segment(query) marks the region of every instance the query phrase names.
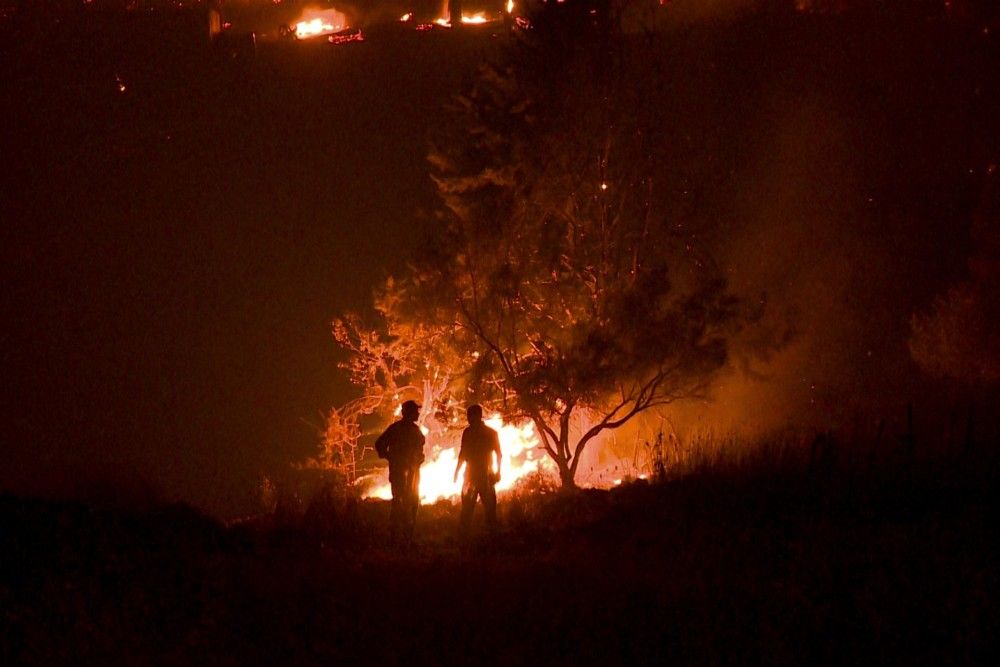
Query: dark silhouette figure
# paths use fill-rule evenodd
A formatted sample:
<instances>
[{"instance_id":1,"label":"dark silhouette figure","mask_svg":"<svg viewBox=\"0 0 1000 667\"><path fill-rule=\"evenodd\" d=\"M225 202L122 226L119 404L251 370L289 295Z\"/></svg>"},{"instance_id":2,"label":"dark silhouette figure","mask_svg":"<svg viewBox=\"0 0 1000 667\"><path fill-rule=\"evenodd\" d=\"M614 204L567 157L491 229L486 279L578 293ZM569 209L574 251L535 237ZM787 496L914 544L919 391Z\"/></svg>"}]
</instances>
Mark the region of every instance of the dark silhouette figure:
<instances>
[{"instance_id":1,"label":"dark silhouette figure","mask_svg":"<svg viewBox=\"0 0 1000 667\"><path fill-rule=\"evenodd\" d=\"M424 460L423 448L425 443L425 438L416 422L419 417L420 407L415 401L410 400L403 403L401 407L401 418L389 426L376 440L375 447L379 456L389 461L389 477L392 495L390 518L390 535L393 542L402 539L408 543L412 538L419 498L420 466Z\"/></svg>"},{"instance_id":2,"label":"dark silhouette figure","mask_svg":"<svg viewBox=\"0 0 1000 667\"><path fill-rule=\"evenodd\" d=\"M500 467L502 455L497 432L482 422L482 406L472 405L467 408L468 427L463 431L460 451L454 477L456 481L462 465L466 465L465 480L463 485L460 529L464 535L470 526L477 499L482 499L485 512L487 525L492 532L497 526L495 485L500 479ZM493 466L493 453L496 457L496 467Z\"/></svg>"}]
</instances>

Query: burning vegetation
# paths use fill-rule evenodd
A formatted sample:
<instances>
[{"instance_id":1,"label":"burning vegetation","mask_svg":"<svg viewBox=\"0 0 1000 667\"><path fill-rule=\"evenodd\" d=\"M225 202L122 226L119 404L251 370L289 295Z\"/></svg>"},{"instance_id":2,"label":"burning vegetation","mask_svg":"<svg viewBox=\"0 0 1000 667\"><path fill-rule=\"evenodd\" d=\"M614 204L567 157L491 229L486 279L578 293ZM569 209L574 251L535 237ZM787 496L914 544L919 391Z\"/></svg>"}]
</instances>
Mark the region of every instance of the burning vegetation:
<instances>
[{"instance_id":1,"label":"burning vegetation","mask_svg":"<svg viewBox=\"0 0 1000 667\"><path fill-rule=\"evenodd\" d=\"M294 36L298 39L305 39L328 35L344 30L348 27L346 15L334 9L321 10L317 9L307 9L293 27Z\"/></svg>"},{"instance_id":2,"label":"burning vegetation","mask_svg":"<svg viewBox=\"0 0 1000 667\"><path fill-rule=\"evenodd\" d=\"M434 230L414 255L409 272L391 279L379 290L371 316L348 316L336 322L335 337L350 356L344 367L368 399L367 412L384 414L405 398L421 398L426 410L422 422L432 449L421 490L425 501L456 494L448 483L454 465L457 416L468 402L483 403L493 410L514 467L503 478L507 487L524 475L555 472L564 488L574 487L588 448L641 415L686 399L701 398L715 374L726 365L728 341L758 315L759 306L747 304L728 290L725 278L702 244L671 216L660 181L656 124L656 69L641 65L622 43L596 27L585 11L583 26L540 25L524 60L514 60L508 68L484 66L475 85L452 106L452 134L441 135L429 157L441 202ZM357 428L337 446L359 447ZM334 410L331 420L340 424L344 413Z\"/></svg>"},{"instance_id":3,"label":"burning vegetation","mask_svg":"<svg viewBox=\"0 0 1000 667\"><path fill-rule=\"evenodd\" d=\"M531 422L520 427L503 423L502 417L498 414L485 420L486 424L498 432L501 446L504 455L499 472L499 482L495 485L498 492L508 491L516 486L518 482L532 476L542 477L555 471L555 467L544 455ZM448 429L438 424L428 427L425 423L422 427L429 439L430 455L420 468L420 481L419 496L422 503L433 503L443 499L456 501L461 491L461 484L454 479L459 449L458 432L452 423ZM388 482L374 484L365 490L362 496L387 500L392 497Z\"/></svg>"},{"instance_id":4,"label":"burning vegetation","mask_svg":"<svg viewBox=\"0 0 1000 667\"><path fill-rule=\"evenodd\" d=\"M715 76L711 67L665 74L652 65L670 51L652 40L645 51L632 37L604 29L587 6L533 14L535 28L519 38L505 60L482 68L476 81L450 108L448 130L437 136L429 157L440 206L408 269L378 288L373 310L339 320L334 335L351 358L346 365L369 406L355 418L366 423L384 422L404 398L418 398L427 407L421 418L429 438L425 502L456 495L451 479L458 428L467 402L483 402L508 432L511 449L531 454L505 476L505 486L521 476L558 475L561 485L610 485L623 476L622 450L615 433L624 428L637 446L677 427L690 437L700 428L823 429L822 423L842 425L853 411L855 419L877 420L880 410L891 409L878 379L864 365L911 364L910 352L923 367L948 375L933 365L948 364L961 368L950 375L979 378L975 382L994 382L987 323L995 319L985 306L993 293L982 287L983 260L975 260L975 288L960 287L940 299L931 314L914 318L912 342L906 347L908 316L922 303L901 300L892 328L881 326L878 289L857 289L838 255L855 253L886 274L899 264L880 250L879 261L857 231L844 228L839 238L798 218L808 212L821 221L842 202L825 202L821 193L801 210L750 211L749 222L711 219L697 200L715 185L711 179L745 179L746 167L738 164L719 130L686 121L676 132L664 126L664 113L684 114L667 92L675 85L695 97L694 81L746 96L740 82ZM774 130L794 144L773 170L785 188L811 192L801 173L827 174L845 198L857 196L821 157L846 150L836 141L854 141L828 110L800 104ZM371 474L370 456L350 479L361 479L369 495L384 496L387 490ZM365 428L332 440L365 458ZM790 255L796 246L808 253L830 241L833 250L806 263ZM817 20L842 10L798 7L802 17L780 20ZM866 299L867 322L835 300ZM724 165L744 170L744 176L719 176ZM615 473L594 475L602 458Z\"/></svg>"}]
</instances>

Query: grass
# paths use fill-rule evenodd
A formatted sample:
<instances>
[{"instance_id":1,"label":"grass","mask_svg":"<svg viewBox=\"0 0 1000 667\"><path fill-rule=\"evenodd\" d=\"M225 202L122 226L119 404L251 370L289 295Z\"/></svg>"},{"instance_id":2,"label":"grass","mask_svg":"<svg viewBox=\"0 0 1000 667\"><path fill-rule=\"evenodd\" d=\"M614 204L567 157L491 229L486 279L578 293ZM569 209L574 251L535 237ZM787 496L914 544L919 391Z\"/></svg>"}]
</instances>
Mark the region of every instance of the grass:
<instances>
[{"instance_id":1,"label":"grass","mask_svg":"<svg viewBox=\"0 0 1000 667\"><path fill-rule=\"evenodd\" d=\"M867 458L830 455L819 465L798 442L768 442L736 458L716 453L656 484L632 483L611 491L512 495L501 502L503 531L492 540L481 531L468 543L456 539L457 508L443 503L421 509L415 543L405 550L387 543L388 503L327 500L301 515L272 516L226 528L181 505L133 515L6 497L0 503L3 520L2 557L3 663L136 662L255 664L404 663L699 663L987 662L998 629L997 466L992 451L945 456Z\"/></svg>"}]
</instances>

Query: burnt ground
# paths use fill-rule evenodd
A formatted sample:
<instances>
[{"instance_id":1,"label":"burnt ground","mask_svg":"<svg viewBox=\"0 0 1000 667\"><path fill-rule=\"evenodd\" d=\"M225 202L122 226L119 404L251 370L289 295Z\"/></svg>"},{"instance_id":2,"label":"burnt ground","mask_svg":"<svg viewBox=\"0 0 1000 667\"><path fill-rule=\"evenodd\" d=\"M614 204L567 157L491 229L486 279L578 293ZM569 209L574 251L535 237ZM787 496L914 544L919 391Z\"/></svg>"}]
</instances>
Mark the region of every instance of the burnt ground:
<instances>
[{"instance_id":1,"label":"burnt ground","mask_svg":"<svg viewBox=\"0 0 1000 667\"><path fill-rule=\"evenodd\" d=\"M766 458L737 466L711 466L662 484L634 484L609 491L509 497L501 502L502 530L492 539L479 527L467 543L455 539L456 508L446 504L421 508L414 545L395 548L387 542L387 502L376 501L314 507L301 516L262 517L226 528L181 505L131 514L6 497L0 499L0 605L4 614L1 657L6 664L130 663L315 664L470 664L716 663L823 664L865 663L988 664L1000 622L997 469L990 457L957 457L842 471L835 466L797 466Z\"/></svg>"}]
</instances>

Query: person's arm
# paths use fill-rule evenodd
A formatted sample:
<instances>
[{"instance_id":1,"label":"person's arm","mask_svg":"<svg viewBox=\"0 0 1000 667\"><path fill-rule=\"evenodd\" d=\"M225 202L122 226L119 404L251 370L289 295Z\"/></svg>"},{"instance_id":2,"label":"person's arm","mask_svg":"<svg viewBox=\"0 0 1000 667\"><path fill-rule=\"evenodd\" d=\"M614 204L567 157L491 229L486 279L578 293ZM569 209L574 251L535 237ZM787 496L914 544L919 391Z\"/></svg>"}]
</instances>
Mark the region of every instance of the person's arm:
<instances>
[{"instance_id":1,"label":"person's arm","mask_svg":"<svg viewBox=\"0 0 1000 667\"><path fill-rule=\"evenodd\" d=\"M493 438L493 451L496 457L496 464L495 481L499 482L501 477L502 459L502 451L500 446L498 434L493 430L492 440Z\"/></svg>"},{"instance_id":2,"label":"person's arm","mask_svg":"<svg viewBox=\"0 0 1000 667\"><path fill-rule=\"evenodd\" d=\"M392 438L391 433L393 429L393 425L389 425L377 439L375 443L375 448L377 453L380 458L387 459L389 458L389 451Z\"/></svg>"},{"instance_id":3,"label":"person's arm","mask_svg":"<svg viewBox=\"0 0 1000 667\"><path fill-rule=\"evenodd\" d=\"M418 465L422 464L425 460L424 449L426 442L426 438L423 434L418 425L417 429L418 439L418 446L417 455L415 459Z\"/></svg>"},{"instance_id":4,"label":"person's arm","mask_svg":"<svg viewBox=\"0 0 1000 667\"><path fill-rule=\"evenodd\" d=\"M453 478L453 482L457 482L458 476L465 458L466 452L465 445L467 433L467 428L462 435L460 451L459 453Z\"/></svg>"}]
</instances>

